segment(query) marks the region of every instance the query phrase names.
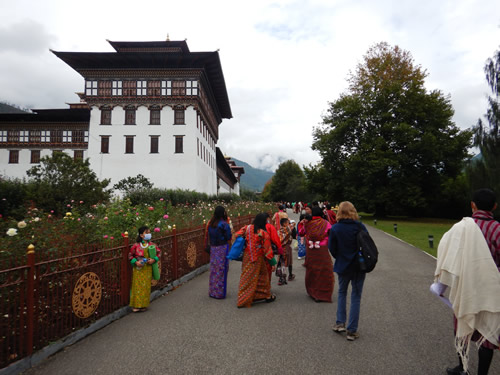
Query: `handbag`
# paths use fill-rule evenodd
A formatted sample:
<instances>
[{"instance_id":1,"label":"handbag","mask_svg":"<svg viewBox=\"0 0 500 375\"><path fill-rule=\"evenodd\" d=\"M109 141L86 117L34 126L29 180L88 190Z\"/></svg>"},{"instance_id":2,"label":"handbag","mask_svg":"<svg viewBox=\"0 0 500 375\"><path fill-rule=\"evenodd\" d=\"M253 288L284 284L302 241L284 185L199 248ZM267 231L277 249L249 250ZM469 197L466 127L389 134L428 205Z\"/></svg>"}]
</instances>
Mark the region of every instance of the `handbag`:
<instances>
[{"instance_id":1,"label":"handbag","mask_svg":"<svg viewBox=\"0 0 500 375\"><path fill-rule=\"evenodd\" d=\"M158 266L158 262L156 262L152 264L152 278L155 280L159 280L160 278L160 271ZM156 255L156 246L154 245L150 245L148 249L149 255L150 258L154 258Z\"/></svg>"},{"instance_id":2,"label":"handbag","mask_svg":"<svg viewBox=\"0 0 500 375\"><path fill-rule=\"evenodd\" d=\"M243 260L244 250L246 246L246 240L245 236L239 236L241 237L237 237L232 246L227 256L227 259L232 260L242 261ZM249 234L248 233L249 226L247 226L245 235Z\"/></svg>"}]
</instances>

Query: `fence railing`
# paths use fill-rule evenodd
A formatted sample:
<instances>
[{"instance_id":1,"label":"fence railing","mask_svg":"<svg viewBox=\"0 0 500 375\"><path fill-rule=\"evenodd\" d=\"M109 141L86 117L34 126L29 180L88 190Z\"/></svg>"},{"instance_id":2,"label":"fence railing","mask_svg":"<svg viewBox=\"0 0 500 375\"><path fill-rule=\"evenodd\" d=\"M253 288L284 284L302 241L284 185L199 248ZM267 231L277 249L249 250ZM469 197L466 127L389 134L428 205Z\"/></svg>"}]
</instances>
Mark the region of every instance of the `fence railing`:
<instances>
[{"instance_id":1,"label":"fence railing","mask_svg":"<svg viewBox=\"0 0 500 375\"><path fill-rule=\"evenodd\" d=\"M100 248L95 246L81 247L79 251L67 250L66 256L55 259L46 259L35 257L37 249L31 244L27 250L27 264L0 270L0 368L5 367L62 338L129 304L131 276L131 266L128 260L128 254L132 240L127 235L119 245L106 248ZM153 290L164 288L170 283L209 262L209 256L204 250L205 226L201 226L178 230L174 228L168 235L153 239L161 251L160 262L161 278L157 281L153 281ZM252 220L253 215L232 218L233 227L235 231Z\"/></svg>"}]
</instances>

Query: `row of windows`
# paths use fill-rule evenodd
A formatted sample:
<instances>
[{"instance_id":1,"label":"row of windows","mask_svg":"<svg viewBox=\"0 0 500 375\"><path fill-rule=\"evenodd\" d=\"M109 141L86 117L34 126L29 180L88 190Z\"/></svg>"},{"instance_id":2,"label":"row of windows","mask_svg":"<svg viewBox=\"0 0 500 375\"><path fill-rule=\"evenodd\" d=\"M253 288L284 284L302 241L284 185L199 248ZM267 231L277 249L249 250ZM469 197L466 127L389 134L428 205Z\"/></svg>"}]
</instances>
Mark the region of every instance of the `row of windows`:
<instances>
[{"instance_id":1,"label":"row of windows","mask_svg":"<svg viewBox=\"0 0 500 375\"><path fill-rule=\"evenodd\" d=\"M215 169L215 165L216 163L215 159L211 154L210 156L210 151L205 147L201 141L197 137L197 155L206 163L207 163L210 167Z\"/></svg>"},{"instance_id":2,"label":"row of windows","mask_svg":"<svg viewBox=\"0 0 500 375\"><path fill-rule=\"evenodd\" d=\"M134 154L134 140L135 136L125 136L125 154ZM111 136L101 136L101 153L105 154L109 154L109 150L110 140ZM159 136L150 136L150 153L159 153ZM175 141L174 152L177 153L183 153L183 136L174 136Z\"/></svg>"},{"instance_id":3,"label":"row of windows","mask_svg":"<svg viewBox=\"0 0 500 375\"><path fill-rule=\"evenodd\" d=\"M20 150L9 150L9 164L18 164L19 162L19 158ZM30 159L30 163L35 164L40 163L41 154L41 150L30 150L31 154ZM74 150L73 152L73 156L75 160L79 159L83 159L84 155L84 150ZM53 153L62 152L61 150L54 150Z\"/></svg>"},{"instance_id":4,"label":"row of windows","mask_svg":"<svg viewBox=\"0 0 500 375\"><path fill-rule=\"evenodd\" d=\"M197 118L197 127L205 139L209 144L211 148L215 151L215 141L208 130L208 128L201 119L199 115Z\"/></svg>"},{"instance_id":5,"label":"row of windows","mask_svg":"<svg viewBox=\"0 0 500 375\"><path fill-rule=\"evenodd\" d=\"M0 130L0 143L4 142L11 143L23 143L27 142L34 143L81 143L88 142L88 137L89 135L88 130Z\"/></svg>"},{"instance_id":6,"label":"row of windows","mask_svg":"<svg viewBox=\"0 0 500 375\"><path fill-rule=\"evenodd\" d=\"M90 80L85 82L85 92L87 96L147 96L197 96L198 94L198 81L194 80L123 80L103 80L99 81L95 80Z\"/></svg>"},{"instance_id":7,"label":"row of windows","mask_svg":"<svg viewBox=\"0 0 500 375\"><path fill-rule=\"evenodd\" d=\"M136 108L132 107L125 107L125 125L136 125ZM161 110L158 108L151 108L150 111L150 125L161 125ZM111 125L112 113L112 109L104 107L105 108L101 108L101 125ZM174 125L185 125L185 109L174 109Z\"/></svg>"}]
</instances>

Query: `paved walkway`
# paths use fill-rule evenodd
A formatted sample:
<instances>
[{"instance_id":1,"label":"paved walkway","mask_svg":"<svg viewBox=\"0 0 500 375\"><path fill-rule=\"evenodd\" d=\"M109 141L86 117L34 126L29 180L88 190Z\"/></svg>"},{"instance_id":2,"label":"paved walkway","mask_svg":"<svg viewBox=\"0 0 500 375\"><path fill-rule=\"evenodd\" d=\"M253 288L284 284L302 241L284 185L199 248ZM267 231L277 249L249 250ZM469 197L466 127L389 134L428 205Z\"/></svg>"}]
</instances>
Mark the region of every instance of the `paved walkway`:
<instances>
[{"instance_id":1,"label":"paved walkway","mask_svg":"<svg viewBox=\"0 0 500 375\"><path fill-rule=\"evenodd\" d=\"M298 278L285 286L277 286L277 279L273 277L272 289L277 295L277 301L270 304L258 304L249 309L236 309L237 290L241 263L231 262L228 281L228 294L226 300L215 300L208 297L208 272L196 278L152 303L148 312L141 314L130 314L50 358L24 374L93 374L282 374L445 374L445 368L457 362L453 347L452 312L429 292L436 260L419 250L371 227L370 231L380 251L380 259L376 269L367 276L363 293L359 329L361 338L349 343L344 336L330 331L335 319L336 303L316 303L305 293L303 261L294 260L294 271ZM496 352L489 374L500 374L500 353ZM472 352L472 374L476 373L477 353ZM334 300L337 296L337 285L335 285Z\"/></svg>"}]
</instances>

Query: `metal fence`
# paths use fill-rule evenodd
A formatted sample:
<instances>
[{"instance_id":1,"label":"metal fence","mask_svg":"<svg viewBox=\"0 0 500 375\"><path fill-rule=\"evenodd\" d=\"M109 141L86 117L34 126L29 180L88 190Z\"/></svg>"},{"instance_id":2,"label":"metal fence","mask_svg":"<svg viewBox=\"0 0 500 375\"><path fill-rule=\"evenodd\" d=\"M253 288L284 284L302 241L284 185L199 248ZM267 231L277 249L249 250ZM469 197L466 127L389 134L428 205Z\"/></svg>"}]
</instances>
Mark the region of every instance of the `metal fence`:
<instances>
[{"instance_id":1,"label":"metal fence","mask_svg":"<svg viewBox=\"0 0 500 375\"><path fill-rule=\"evenodd\" d=\"M107 244L113 246L82 246L65 251L65 257L59 254L53 259L38 255L33 245L28 246L26 265L10 267L1 264L0 277L0 368L5 367L60 339L77 330L82 328L128 304L130 295L131 269L128 257L131 241L126 237L121 241ZM209 262L209 256L204 250L205 226L179 230L173 229L171 234L153 240L161 250L160 263L161 276L159 281L153 281L153 290L164 288L170 283ZM232 222L235 231L252 220L252 215L234 218Z\"/></svg>"}]
</instances>

